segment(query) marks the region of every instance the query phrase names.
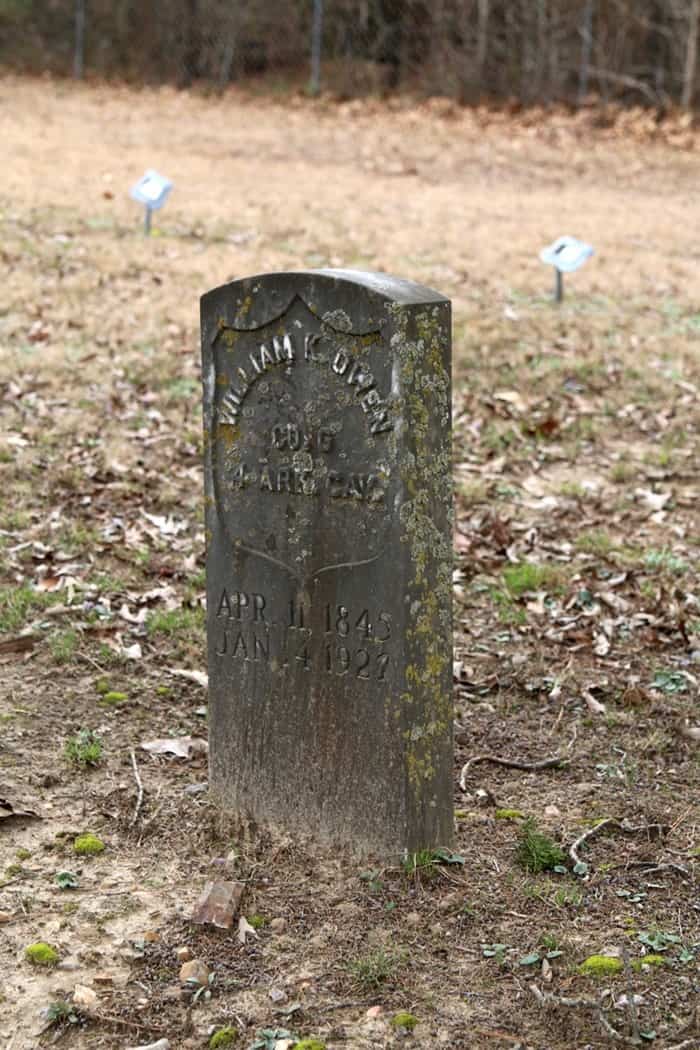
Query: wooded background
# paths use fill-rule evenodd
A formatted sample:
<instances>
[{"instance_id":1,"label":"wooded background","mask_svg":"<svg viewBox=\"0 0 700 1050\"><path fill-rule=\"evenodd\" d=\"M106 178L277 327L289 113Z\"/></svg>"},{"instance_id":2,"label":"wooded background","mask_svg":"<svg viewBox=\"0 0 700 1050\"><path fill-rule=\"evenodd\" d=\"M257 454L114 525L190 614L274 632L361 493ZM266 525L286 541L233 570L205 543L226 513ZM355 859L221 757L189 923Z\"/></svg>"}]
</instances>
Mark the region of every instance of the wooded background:
<instances>
[{"instance_id":1,"label":"wooded background","mask_svg":"<svg viewBox=\"0 0 700 1050\"><path fill-rule=\"evenodd\" d=\"M198 81L217 88L253 78L275 91L304 87L349 97L374 92L408 91L449 96L465 103L489 100L527 105L559 102L580 105L593 96L604 102L642 103L662 110L675 105L692 108L697 95L697 44L700 0L286 0L159 0L158 4L124 0L0 0L0 65L6 69L78 76L114 77L145 82L173 82L185 88Z\"/></svg>"}]
</instances>

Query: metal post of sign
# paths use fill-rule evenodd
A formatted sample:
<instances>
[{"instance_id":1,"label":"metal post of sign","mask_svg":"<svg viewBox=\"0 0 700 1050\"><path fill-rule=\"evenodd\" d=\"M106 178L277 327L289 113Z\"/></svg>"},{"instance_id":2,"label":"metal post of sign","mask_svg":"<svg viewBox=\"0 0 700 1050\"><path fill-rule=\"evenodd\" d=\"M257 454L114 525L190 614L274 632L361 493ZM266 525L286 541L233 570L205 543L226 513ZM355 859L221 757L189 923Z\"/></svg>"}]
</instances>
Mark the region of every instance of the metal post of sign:
<instances>
[{"instance_id":1,"label":"metal post of sign","mask_svg":"<svg viewBox=\"0 0 700 1050\"><path fill-rule=\"evenodd\" d=\"M314 0L312 31L311 64L311 69L310 90L311 94L316 95L320 92L320 71L322 39L323 0Z\"/></svg>"},{"instance_id":2,"label":"metal post of sign","mask_svg":"<svg viewBox=\"0 0 700 1050\"><path fill-rule=\"evenodd\" d=\"M562 303L564 296L564 291L563 274L559 269L555 269L556 280L555 291L555 301L558 303Z\"/></svg>"},{"instance_id":3,"label":"metal post of sign","mask_svg":"<svg viewBox=\"0 0 700 1050\"><path fill-rule=\"evenodd\" d=\"M130 196L144 206L144 234L150 237L153 212L163 207L173 187L172 181L152 169L148 169L142 178L130 188Z\"/></svg>"},{"instance_id":4,"label":"metal post of sign","mask_svg":"<svg viewBox=\"0 0 700 1050\"><path fill-rule=\"evenodd\" d=\"M144 232L146 236L150 236L151 230L152 212L152 208L146 205L145 209L144 222Z\"/></svg>"}]
</instances>

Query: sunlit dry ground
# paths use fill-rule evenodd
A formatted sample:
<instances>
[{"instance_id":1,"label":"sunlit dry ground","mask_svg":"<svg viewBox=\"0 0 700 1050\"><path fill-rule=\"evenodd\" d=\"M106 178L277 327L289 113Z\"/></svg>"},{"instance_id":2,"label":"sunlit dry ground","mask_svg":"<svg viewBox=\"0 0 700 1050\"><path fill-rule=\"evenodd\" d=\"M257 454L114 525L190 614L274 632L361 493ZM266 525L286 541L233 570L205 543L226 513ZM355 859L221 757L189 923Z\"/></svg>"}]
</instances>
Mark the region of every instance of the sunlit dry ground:
<instances>
[{"instance_id":1,"label":"sunlit dry ground","mask_svg":"<svg viewBox=\"0 0 700 1050\"><path fill-rule=\"evenodd\" d=\"M609 1046L613 1033L660 1047L696 1047L700 905L697 888L700 611L697 604L700 284L697 134L680 121L668 130L641 114L597 130L591 114L508 117L432 104L273 102L235 95L220 98L0 80L0 129L6 152L1 194L0 388L3 394L0 445L0 796L29 818L0 816L0 1001L4 1046L24 1050L61 1034L62 1046L122 1048L170 1037L172 1048L205 1046L213 1028L233 1024L245 1049L263 1028L317 1036L333 1049L395 1046L579 1048ZM453 298L455 308L456 664L455 848L464 862L416 872L316 855L291 832L288 841L245 840L221 824L197 786L206 780L206 761L149 756L138 744L155 737L206 736L205 690L172 670L204 670L198 295L229 279L256 272L321 266L376 268L427 283ZM243 914L261 919L257 937L204 933L186 920L204 881L223 870L248 881ZM616 819L579 851L589 868L581 874L526 871L516 853L526 816L565 850L600 819ZM551 274L536 258L539 248L564 231L591 241L597 256L567 283L567 300L559 310L550 304ZM126 190L147 166L164 171L177 185L149 240ZM215 974L209 1002L180 990L175 949L187 945ZM104 748L100 763L83 771L65 757L64 746L82 728L97 732ZM43 1007L72 998L76 984L93 987L97 1003L48 1029ZM627 948L631 975L595 980L577 969L592 954L620 955ZM558 756L561 766L532 772L480 761L458 785L463 763L480 754L529 763ZM56 969L32 969L23 950L37 940L56 947L61 961ZM100 835L108 849L92 860L74 856L73 838L85 830ZM399 1009L419 1019L412 1037L390 1023ZM621 998L631 987L641 999L637 1023ZM76 874L78 889L60 890L55 872ZM138 813L132 747L145 792ZM529 985L558 999L544 1009Z\"/></svg>"}]
</instances>

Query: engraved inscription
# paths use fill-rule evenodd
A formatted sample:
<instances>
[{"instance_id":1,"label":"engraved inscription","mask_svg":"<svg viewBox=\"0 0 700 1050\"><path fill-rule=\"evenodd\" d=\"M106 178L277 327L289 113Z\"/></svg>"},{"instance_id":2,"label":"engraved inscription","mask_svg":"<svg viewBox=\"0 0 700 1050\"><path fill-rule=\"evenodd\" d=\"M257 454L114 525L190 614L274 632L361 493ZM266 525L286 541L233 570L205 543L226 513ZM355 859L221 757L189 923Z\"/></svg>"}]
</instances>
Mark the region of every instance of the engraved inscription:
<instances>
[{"instance_id":1,"label":"engraved inscription","mask_svg":"<svg viewBox=\"0 0 700 1050\"><path fill-rule=\"evenodd\" d=\"M293 600L288 604L285 624L272 623L266 618L267 600L261 593L223 590L217 606L216 619L220 623L214 653L222 659L267 665L272 671L283 672L290 668L299 668L305 672L320 671L339 677L349 676L359 680L385 681L391 665L391 653L386 648L392 636L391 614L381 610L351 609L347 605L326 603L323 608L313 610L309 604ZM321 628L320 633L314 631L314 625Z\"/></svg>"},{"instance_id":2,"label":"engraved inscription","mask_svg":"<svg viewBox=\"0 0 700 1050\"><path fill-rule=\"evenodd\" d=\"M344 348L337 349L331 358L316 350L323 336L307 333L304 338L303 360L324 366L330 365L332 372L352 388L362 410L368 417L369 427L371 434L380 434L394 429L387 402L378 391L375 378L367 365L357 360ZM272 369L282 366L291 367L298 359L295 343L290 333L285 332L266 343L261 343L257 350L249 351L237 365L221 402L219 420L222 424L237 425L244 401L258 380ZM224 333L231 331L223 326Z\"/></svg>"}]
</instances>

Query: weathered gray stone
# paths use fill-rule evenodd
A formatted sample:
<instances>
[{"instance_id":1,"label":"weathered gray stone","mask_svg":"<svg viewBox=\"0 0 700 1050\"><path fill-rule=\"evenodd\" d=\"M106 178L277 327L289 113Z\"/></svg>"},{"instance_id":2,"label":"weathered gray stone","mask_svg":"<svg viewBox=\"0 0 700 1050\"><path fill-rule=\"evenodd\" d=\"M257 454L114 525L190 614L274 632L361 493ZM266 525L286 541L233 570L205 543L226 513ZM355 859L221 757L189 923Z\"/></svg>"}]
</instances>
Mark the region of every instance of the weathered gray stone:
<instances>
[{"instance_id":1,"label":"weathered gray stone","mask_svg":"<svg viewBox=\"0 0 700 1050\"><path fill-rule=\"evenodd\" d=\"M357 852L395 853L449 843L452 836L450 302L427 288L382 275L341 271L261 275L217 288L201 298L206 461L208 642L209 657L210 785L215 797L243 817L352 847Z\"/></svg>"}]
</instances>

